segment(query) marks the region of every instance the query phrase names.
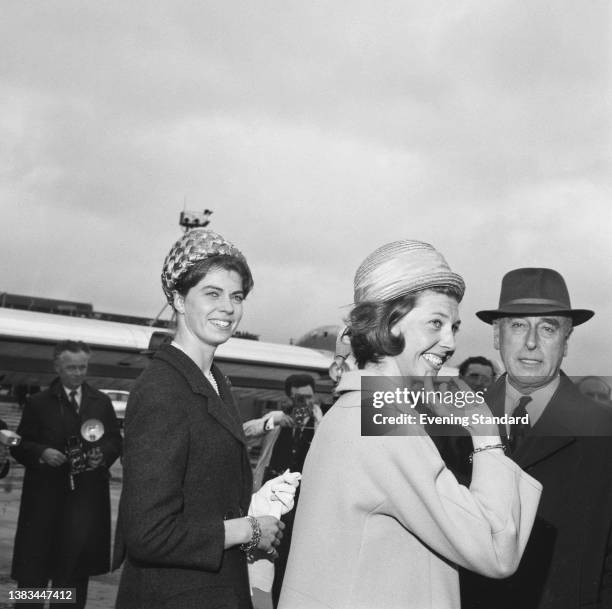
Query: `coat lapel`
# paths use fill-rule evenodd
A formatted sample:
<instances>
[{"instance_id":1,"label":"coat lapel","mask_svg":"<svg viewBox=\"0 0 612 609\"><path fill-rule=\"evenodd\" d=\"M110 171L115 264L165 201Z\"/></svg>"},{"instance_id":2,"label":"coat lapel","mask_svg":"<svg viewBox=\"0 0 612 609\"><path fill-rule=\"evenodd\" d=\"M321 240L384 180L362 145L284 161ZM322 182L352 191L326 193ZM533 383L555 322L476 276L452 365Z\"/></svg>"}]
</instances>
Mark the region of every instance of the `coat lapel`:
<instances>
[{"instance_id":1,"label":"coat lapel","mask_svg":"<svg viewBox=\"0 0 612 609\"><path fill-rule=\"evenodd\" d=\"M505 376L504 376L498 380L496 384L487 391L485 398L487 404L491 410L493 416L500 417L504 415L505 401ZM508 450L508 436L505 424L500 423L498 426L499 434L502 441Z\"/></svg>"},{"instance_id":2,"label":"coat lapel","mask_svg":"<svg viewBox=\"0 0 612 609\"><path fill-rule=\"evenodd\" d=\"M79 415L82 422L93 417L90 414L92 407L99 398L92 390L88 384L84 382L81 386L82 388L82 392L81 403L79 409Z\"/></svg>"},{"instance_id":3,"label":"coat lapel","mask_svg":"<svg viewBox=\"0 0 612 609\"><path fill-rule=\"evenodd\" d=\"M246 438L242 426L239 413L233 399L228 381L217 367L213 364L212 372L219 389L221 395L223 399L219 396L206 379L204 379L207 385L208 397L208 412L212 416L236 438L242 443L246 445Z\"/></svg>"},{"instance_id":4,"label":"coat lapel","mask_svg":"<svg viewBox=\"0 0 612 609\"><path fill-rule=\"evenodd\" d=\"M526 435L524 440L519 449L509 456L523 469L549 457L573 443L575 439L572 423L576 417L575 411L567 397L567 383L572 383L563 375L558 388L535 425ZM494 415L500 416L504 414L505 402L505 375L498 382L494 389L491 407ZM507 436L505 425L500 425L500 434L507 445Z\"/></svg>"},{"instance_id":5,"label":"coat lapel","mask_svg":"<svg viewBox=\"0 0 612 609\"><path fill-rule=\"evenodd\" d=\"M575 442L575 433L571 430L576 428L572 423L576 417L576 412L568 398L567 383L572 383L564 375L557 390L544 410L540 418L530 431L525 442L515 456L516 462L522 467L530 466L549 457Z\"/></svg>"},{"instance_id":6,"label":"coat lapel","mask_svg":"<svg viewBox=\"0 0 612 609\"><path fill-rule=\"evenodd\" d=\"M217 367L213 364L212 371L224 401L219 396L205 377L193 360L180 350L170 345L165 345L157 351L155 356L169 363L185 377L193 392L204 396L206 400L207 411L214 419L240 442L246 446L246 440L235 404L231 395L231 391L224 376Z\"/></svg>"}]
</instances>

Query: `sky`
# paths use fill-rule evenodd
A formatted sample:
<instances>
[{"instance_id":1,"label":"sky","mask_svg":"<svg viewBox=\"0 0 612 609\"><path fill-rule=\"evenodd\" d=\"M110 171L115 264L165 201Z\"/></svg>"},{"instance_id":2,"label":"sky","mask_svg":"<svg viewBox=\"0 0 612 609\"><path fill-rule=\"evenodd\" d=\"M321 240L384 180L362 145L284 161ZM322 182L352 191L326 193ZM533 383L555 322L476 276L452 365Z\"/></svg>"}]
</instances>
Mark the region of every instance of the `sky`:
<instances>
[{"instance_id":1,"label":"sky","mask_svg":"<svg viewBox=\"0 0 612 609\"><path fill-rule=\"evenodd\" d=\"M474 317L475 310L496 308L502 276L512 267L549 266L565 275L574 307L595 309L596 318L574 331L564 367L569 374L612 374L611 221L611 5L604 1L536 0L524 3L499 0L276 1L234 2L34 0L4 2L0 31L0 203L2 223L0 291L93 303L95 310L155 317L165 305L159 278L164 257L181 232L177 222L181 210L213 209L211 227L236 244L245 254L255 277L255 290L247 299L241 329L259 334L262 340L288 342L321 325L341 323L352 300L352 278L358 265L375 247L397 239L418 239L433 244L467 283L455 365L468 355L494 356L491 329Z\"/></svg>"}]
</instances>

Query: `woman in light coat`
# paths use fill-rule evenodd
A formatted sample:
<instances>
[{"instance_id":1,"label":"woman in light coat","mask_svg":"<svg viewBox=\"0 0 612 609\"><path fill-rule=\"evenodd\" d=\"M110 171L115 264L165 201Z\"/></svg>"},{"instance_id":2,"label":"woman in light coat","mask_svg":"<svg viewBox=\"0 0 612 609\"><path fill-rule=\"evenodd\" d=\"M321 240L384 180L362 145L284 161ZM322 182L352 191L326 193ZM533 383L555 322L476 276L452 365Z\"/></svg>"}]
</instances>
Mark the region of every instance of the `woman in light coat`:
<instances>
[{"instance_id":1,"label":"woman in light coat","mask_svg":"<svg viewBox=\"0 0 612 609\"><path fill-rule=\"evenodd\" d=\"M470 489L460 485L444 463L432 440L418 424L392 431L394 435L362 436L362 376L374 377L391 388L398 383L390 377L417 377L433 390L432 380L455 350L455 334L459 325L458 306L464 291L463 279L451 271L443 257L430 245L416 241L398 241L381 247L364 260L355 277L355 303L348 320L353 352L359 369L344 373L337 389L340 398L322 420L304 467L301 494L279 609L459 609L458 565L492 577L504 578L516 570L531 529L542 487L504 455L496 425L485 418L491 414L485 404L473 411L484 416L485 423L466 427L473 440L473 478ZM439 415L445 411L443 404L430 404Z\"/></svg>"}]
</instances>

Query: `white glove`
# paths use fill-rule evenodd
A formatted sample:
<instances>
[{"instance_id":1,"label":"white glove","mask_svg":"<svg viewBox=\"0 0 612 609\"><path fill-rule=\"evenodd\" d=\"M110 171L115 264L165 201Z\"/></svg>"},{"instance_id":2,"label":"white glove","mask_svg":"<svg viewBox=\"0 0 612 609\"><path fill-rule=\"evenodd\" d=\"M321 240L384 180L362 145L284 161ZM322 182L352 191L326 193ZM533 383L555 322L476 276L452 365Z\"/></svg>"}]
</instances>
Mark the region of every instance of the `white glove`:
<instances>
[{"instance_id":1,"label":"white glove","mask_svg":"<svg viewBox=\"0 0 612 609\"><path fill-rule=\"evenodd\" d=\"M284 474L270 480L263 485L257 493L253 494L248 514L254 516L273 515L278 514L280 506L280 514L284 515L293 509L295 493L298 487L302 475L298 472L290 472L287 470Z\"/></svg>"}]
</instances>

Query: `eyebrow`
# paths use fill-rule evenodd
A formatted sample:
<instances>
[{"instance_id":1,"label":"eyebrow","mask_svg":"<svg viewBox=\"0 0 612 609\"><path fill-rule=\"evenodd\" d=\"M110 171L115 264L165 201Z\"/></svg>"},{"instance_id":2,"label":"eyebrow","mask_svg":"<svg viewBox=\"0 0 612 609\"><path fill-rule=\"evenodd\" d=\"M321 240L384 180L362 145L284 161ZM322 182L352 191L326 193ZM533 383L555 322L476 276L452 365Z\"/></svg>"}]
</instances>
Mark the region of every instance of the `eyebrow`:
<instances>
[{"instance_id":1,"label":"eyebrow","mask_svg":"<svg viewBox=\"0 0 612 609\"><path fill-rule=\"evenodd\" d=\"M538 323L547 323L556 327L560 327L561 325L560 321L557 319L549 317L542 317ZM508 317L502 318L510 322L518 320L522 320L526 321L529 316L518 316L514 317Z\"/></svg>"},{"instance_id":2,"label":"eyebrow","mask_svg":"<svg viewBox=\"0 0 612 609\"><path fill-rule=\"evenodd\" d=\"M432 316L436 316L434 315L440 316L446 319L450 319L450 317L447 313L441 312L435 312L431 313ZM455 323L454 321L454 325L460 325L461 323L461 319L458 319Z\"/></svg>"},{"instance_id":3,"label":"eyebrow","mask_svg":"<svg viewBox=\"0 0 612 609\"><path fill-rule=\"evenodd\" d=\"M559 327L561 326L561 324L557 319L551 318L545 317L547 318L542 318L542 322L547 323L554 326Z\"/></svg>"},{"instance_id":4,"label":"eyebrow","mask_svg":"<svg viewBox=\"0 0 612 609\"><path fill-rule=\"evenodd\" d=\"M223 292L226 291L224 288L217 286L213 284L207 284L200 287L201 290L212 289ZM233 292L230 293L232 294L240 294L244 293L244 289L240 289Z\"/></svg>"}]
</instances>

